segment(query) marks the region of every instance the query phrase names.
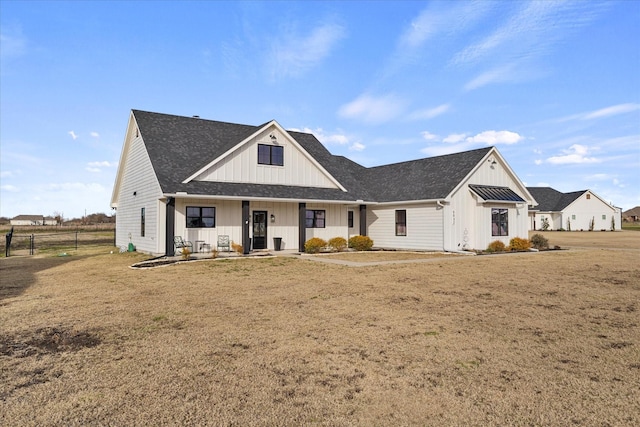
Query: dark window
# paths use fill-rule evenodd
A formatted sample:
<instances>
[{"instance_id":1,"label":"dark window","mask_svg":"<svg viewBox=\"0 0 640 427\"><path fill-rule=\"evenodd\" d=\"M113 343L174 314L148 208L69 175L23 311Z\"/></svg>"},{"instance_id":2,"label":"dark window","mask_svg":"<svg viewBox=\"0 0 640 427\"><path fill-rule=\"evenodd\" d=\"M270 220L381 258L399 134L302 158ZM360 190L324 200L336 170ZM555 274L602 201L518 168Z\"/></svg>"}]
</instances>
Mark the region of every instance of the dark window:
<instances>
[{"instance_id":1,"label":"dark window","mask_svg":"<svg viewBox=\"0 0 640 427\"><path fill-rule=\"evenodd\" d=\"M406 219L406 210L396 210L395 213L395 224L396 236L406 236L407 234Z\"/></svg>"},{"instance_id":2,"label":"dark window","mask_svg":"<svg viewBox=\"0 0 640 427\"><path fill-rule=\"evenodd\" d=\"M306 210L306 228L325 228L325 210Z\"/></svg>"},{"instance_id":3,"label":"dark window","mask_svg":"<svg viewBox=\"0 0 640 427\"><path fill-rule=\"evenodd\" d=\"M145 208L141 208L141 237L144 237L145 235Z\"/></svg>"},{"instance_id":4,"label":"dark window","mask_svg":"<svg viewBox=\"0 0 640 427\"><path fill-rule=\"evenodd\" d=\"M275 146L271 145L259 144L258 147L258 164L270 165L283 166L284 162L284 155L282 146Z\"/></svg>"},{"instance_id":5,"label":"dark window","mask_svg":"<svg viewBox=\"0 0 640 427\"><path fill-rule=\"evenodd\" d=\"M215 228L215 207L189 207L188 205L187 210L186 224L187 228Z\"/></svg>"},{"instance_id":6,"label":"dark window","mask_svg":"<svg viewBox=\"0 0 640 427\"><path fill-rule=\"evenodd\" d=\"M508 236L508 209L498 208L492 208L492 236Z\"/></svg>"},{"instance_id":7,"label":"dark window","mask_svg":"<svg viewBox=\"0 0 640 427\"><path fill-rule=\"evenodd\" d=\"M352 211L348 211L348 228L353 228L354 220L354 212Z\"/></svg>"}]
</instances>

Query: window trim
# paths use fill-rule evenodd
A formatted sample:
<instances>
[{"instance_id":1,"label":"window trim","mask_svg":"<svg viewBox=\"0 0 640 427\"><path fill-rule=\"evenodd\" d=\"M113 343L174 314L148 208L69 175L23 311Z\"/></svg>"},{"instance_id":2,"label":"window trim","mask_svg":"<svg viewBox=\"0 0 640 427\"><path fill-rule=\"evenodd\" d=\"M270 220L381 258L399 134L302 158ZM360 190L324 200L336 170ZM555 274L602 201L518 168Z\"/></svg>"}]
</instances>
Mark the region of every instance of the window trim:
<instances>
[{"instance_id":1,"label":"window trim","mask_svg":"<svg viewBox=\"0 0 640 427\"><path fill-rule=\"evenodd\" d=\"M258 144L258 151L257 149L258 158L257 160L259 165L276 166L284 166L284 147L280 145ZM268 162L264 161L261 157L261 148L268 148L268 158L269 156ZM276 162L277 158L274 154L275 148L279 148L281 152L280 159L279 157L280 163Z\"/></svg>"},{"instance_id":2,"label":"window trim","mask_svg":"<svg viewBox=\"0 0 640 427\"><path fill-rule=\"evenodd\" d=\"M502 237L509 236L509 209L505 208L491 208L491 232L493 237ZM498 215L496 220L495 214Z\"/></svg>"},{"instance_id":3,"label":"window trim","mask_svg":"<svg viewBox=\"0 0 640 427\"><path fill-rule=\"evenodd\" d=\"M305 228L326 228L326 210L318 209L307 209L305 216ZM310 213L314 214L310 219L309 214ZM322 222L322 226L318 225L319 222ZM311 219L311 226L308 224Z\"/></svg>"},{"instance_id":4,"label":"window trim","mask_svg":"<svg viewBox=\"0 0 640 427\"><path fill-rule=\"evenodd\" d=\"M185 224L186 228L216 228L216 220L217 212L215 206L186 206L185 213ZM203 209L213 209L213 216L203 216ZM189 209L198 209L199 213L198 216L189 215ZM203 218L210 218L214 221L211 226L207 226ZM190 225L190 218L197 219L200 225Z\"/></svg>"},{"instance_id":5,"label":"window trim","mask_svg":"<svg viewBox=\"0 0 640 427\"><path fill-rule=\"evenodd\" d=\"M395 210L395 236L407 236L407 213L406 208L402 210ZM401 215L404 218L400 218Z\"/></svg>"}]
</instances>

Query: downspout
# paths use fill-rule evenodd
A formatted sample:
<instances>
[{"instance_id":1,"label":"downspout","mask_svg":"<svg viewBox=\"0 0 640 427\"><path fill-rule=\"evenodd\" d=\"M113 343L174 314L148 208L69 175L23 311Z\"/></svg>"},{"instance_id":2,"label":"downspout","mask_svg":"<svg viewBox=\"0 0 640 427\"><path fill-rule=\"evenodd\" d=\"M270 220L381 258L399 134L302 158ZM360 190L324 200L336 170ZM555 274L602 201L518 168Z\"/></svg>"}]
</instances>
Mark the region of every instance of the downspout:
<instances>
[{"instance_id":1,"label":"downspout","mask_svg":"<svg viewBox=\"0 0 640 427\"><path fill-rule=\"evenodd\" d=\"M443 243L442 250L443 252L447 252L446 251L444 247L444 240L445 224L444 209L444 205L442 201L440 200L436 200L436 205L442 209L443 209L442 222L443 240L442 245Z\"/></svg>"}]
</instances>

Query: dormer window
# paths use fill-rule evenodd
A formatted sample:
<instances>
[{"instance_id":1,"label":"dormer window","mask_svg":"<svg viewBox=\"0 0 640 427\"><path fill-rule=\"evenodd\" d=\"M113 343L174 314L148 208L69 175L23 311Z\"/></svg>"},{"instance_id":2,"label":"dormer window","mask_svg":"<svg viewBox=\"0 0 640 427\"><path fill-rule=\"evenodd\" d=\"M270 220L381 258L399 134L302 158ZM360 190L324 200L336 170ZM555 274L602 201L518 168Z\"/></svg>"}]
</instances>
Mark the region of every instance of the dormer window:
<instances>
[{"instance_id":1,"label":"dormer window","mask_svg":"<svg viewBox=\"0 0 640 427\"><path fill-rule=\"evenodd\" d=\"M284 166L284 147L275 145L258 144L258 164L267 165Z\"/></svg>"}]
</instances>

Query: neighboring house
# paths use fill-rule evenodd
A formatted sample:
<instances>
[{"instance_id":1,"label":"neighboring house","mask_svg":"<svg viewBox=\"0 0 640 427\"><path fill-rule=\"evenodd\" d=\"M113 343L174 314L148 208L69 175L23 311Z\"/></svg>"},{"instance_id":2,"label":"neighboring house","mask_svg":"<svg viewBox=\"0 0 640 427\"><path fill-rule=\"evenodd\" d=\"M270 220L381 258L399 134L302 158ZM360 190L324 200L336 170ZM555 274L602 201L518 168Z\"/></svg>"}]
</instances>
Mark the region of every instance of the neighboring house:
<instances>
[{"instance_id":1,"label":"neighboring house","mask_svg":"<svg viewBox=\"0 0 640 427\"><path fill-rule=\"evenodd\" d=\"M57 222L56 218L49 216L43 218L44 225L54 226L58 225L58 220Z\"/></svg>"},{"instance_id":2,"label":"neighboring house","mask_svg":"<svg viewBox=\"0 0 640 427\"><path fill-rule=\"evenodd\" d=\"M44 215L19 215L11 219L11 225L20 226L35 226L44 225Z\"/></svg>"},{"instance_id":3,"label":"neighboring house","mask_svg":"<svg viewBox=\"0 0 640 427\"><path fill-rule=\"evenodd\" d=\"M635 222L640 221L640 206L637 206L624 212L622 214L624 221L631 222Z\"/></svg>"},{"instance_id":4,"label":"neighboring house","mask_svg":"<svg viewBox=\"0 0 640 427\"><path fill-rule=\"evenodd\" d=\"M529 230L543 230L546 221L550 230L568 230L572 231L589 230L612 230L612 220L615 230L621 230L621 209L612 205L590 190L586 190L564 193L558 191L550 187L527 187L530 193L539 204L534 207L529 207Z\"/></svg>"},{"instance_id":5,"label":"neighboring house","mask_svg":"<svg viewBox=\"0 0 640 427\"><path fill-rule=\"evenodd\" d=\"M259 126L244 125L133 110L130 116L110 205L116 209L116 245L126 248L130 242L140 251L171 256L174 252L174 235L194 243L196 251L202 242L215 246L219 235L227 235L247 253L253 249L274 249L273 238L281 238L283 249L304 250L304 243L312 237L329 238L369 235L376 247L421 250L441 250L484 249L493 240L509 241L513 237L527 237L527 205L536 205L534 199L495 147L371 168L364 167L342 156L334 156L311 134L284 130L275 120Z\"/></svg>"}]
</instances>

